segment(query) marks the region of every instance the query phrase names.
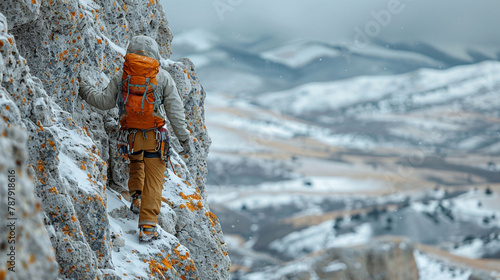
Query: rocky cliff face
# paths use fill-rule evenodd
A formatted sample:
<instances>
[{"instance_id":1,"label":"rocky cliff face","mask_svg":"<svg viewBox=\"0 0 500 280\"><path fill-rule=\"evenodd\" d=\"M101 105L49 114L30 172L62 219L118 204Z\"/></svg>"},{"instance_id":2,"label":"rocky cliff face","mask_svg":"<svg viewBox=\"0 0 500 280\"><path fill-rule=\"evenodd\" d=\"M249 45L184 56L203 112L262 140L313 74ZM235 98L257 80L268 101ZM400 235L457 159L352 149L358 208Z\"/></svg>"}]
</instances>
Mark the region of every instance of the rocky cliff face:
<instances>
[{"instance_id":1,"label":"rocky cliff face","mask_svg":"<svg viewBox=\"0 0 500 280\"><path fill-rule=\"evenodd\" d=\"M41 1L8 0L0 3L0 102L0 142L2 157L0 162L1 182L1 215L8 218L8 172L15 169L17 183L15 216L19 219L16 230L16 272L8 271L4 261L9 249L8 239L1 239L0 279L124 279L141 277L145 279L227 279L230 262L219 222L209 209L205 200L206 162L210 141L204 122L204 103L205 93L197 77L195 67L187 58L174 63L168 60L172 37L161 6L154 1L120 0L61 0ZM105 112L92 108L78 97L77 73L81 72L100 89L106 85L110 76L121 67L128 39L139 34L151 36L160 44L163 57L162 64L173 76L185 105L186 117L193 141L191 156L181 158L175 153L171 159L177 175L170 168L166 171L160 219L164 238L154 244L142 245L137 243L137 217L128 210L126 198L127 165L116 153L117 109ZM5 237L9 227L6 219L1 231ZM179 148L178 143L174 136L173 146Z\"/></svg>"},{"instance_id":2,"label":"rocky cliff face","mask_svg":"<svg viewBox=\"0 0 500 280\"><path fill-rule=\"evenodd\" d=\"M13 46L13 37L6 33L7 27L7 22L4 16L0 14L0 80L2 84L0 91L0 198L1 233L0 246L0 279L6 279L7 274L11 279L29 279L36 275L40 279L55 279L57 275L57 266L47 233L44 229L42 218L43 214L39 203L35 200L33 192L33 184L28 173L28 156L26 127L21 118L21 112L13 99L13 95L5 88L3 80L10 84L14 82L10 77L9 72L29 81L31 85L25 84L25 89L36 90L32 85L34 81L24 65L24 60L20 58Z\"/></svg>"}]
</instances>

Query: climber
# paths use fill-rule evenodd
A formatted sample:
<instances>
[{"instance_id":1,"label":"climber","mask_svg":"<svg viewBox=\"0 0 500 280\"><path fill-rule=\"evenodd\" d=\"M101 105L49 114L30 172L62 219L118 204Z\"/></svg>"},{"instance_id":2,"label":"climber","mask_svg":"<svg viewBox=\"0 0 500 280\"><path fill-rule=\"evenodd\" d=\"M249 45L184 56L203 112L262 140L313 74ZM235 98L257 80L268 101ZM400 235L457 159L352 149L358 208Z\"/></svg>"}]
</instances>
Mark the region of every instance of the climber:
<instances>
[{"instance_id":1,"label":"climber","mask_svg":"<svg viewBox=\"0 0 500 280\"><path fill-rule=\"evenodd\" d=\"M119 151L130 159L128 187L132 202L130 209L139 216L139 241L146 242L160 238L157 226L157 215L160 213L164 174L169 154L169 138L164 125L167 117L183 149L179 154L184 155L190 152L189 137L189 132L186 127L183 103L178 93L175 83L169 73L159 66L160 57L158 45L154 39L144 36L134 36L128 46L123 68L114 75L102 93L96 90L79 74L80 83L79 94L88 104L103 110L113 109L118 104L120 119L120 128L118 140Z\"/></svg>"}]
</instances>

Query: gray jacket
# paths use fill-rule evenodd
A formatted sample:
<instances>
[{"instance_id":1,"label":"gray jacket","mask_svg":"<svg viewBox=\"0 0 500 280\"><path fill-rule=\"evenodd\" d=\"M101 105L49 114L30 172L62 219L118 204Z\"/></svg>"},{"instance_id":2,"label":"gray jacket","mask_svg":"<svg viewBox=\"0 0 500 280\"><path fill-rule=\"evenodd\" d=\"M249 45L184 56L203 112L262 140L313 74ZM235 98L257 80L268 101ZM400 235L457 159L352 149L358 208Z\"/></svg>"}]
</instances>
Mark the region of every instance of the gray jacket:
<instances>
[{"instance_id":1,"label":"gray jacket","mask_svg":"<svg viewBox=\"0 0 500 280\"><path fill-rule=\"evenodd\" d=\"M168 72L160 68L157 78L157 85L158 91L163 97L163 104L159 109L153 112L154 115L166 120L168 118L178 139L182 142L189 139L189 132L186 128L185 116L183 103L179 95L174 81ZM117 104L117 96L119 92L121 97L121 89L118 88L118 84L122 81L123 70L120 70L113 76L105 89L101 92L97 91L85 81L84 77L81 76L79 93L89 104L100 109L105 110L114 108ZM127 49L127 53L135 53L154 58L159 61L161 60L158 46L155 40L149 37L143 36L134 36L131 40ZM125 112L122 112L121 120Z\"/></svg>"}]
</instances>

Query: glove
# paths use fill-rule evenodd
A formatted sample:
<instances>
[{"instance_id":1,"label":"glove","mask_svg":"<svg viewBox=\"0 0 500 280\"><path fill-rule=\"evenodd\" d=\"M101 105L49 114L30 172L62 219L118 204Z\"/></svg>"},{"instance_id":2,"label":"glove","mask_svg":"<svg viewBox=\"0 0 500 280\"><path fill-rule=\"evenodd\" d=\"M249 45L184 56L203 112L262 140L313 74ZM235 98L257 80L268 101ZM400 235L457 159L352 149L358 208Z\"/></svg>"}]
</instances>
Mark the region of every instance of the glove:
<instances>
[{"instance_id":1,"label":"glove","mask_svg":"<svg viewBox=\"0 0 500 280\"><path fill-rule=\"evenodd\" d=\"M182 155L185 155L189 153L190 151L190 147L189 138L183 141L180 141L181 146L183 147L183 151L182 151L178 154Z\"/></svg>"},{"instance_id":2,"label":"glove","mask_svg":"<svg viewBox=\"0 0 500 280\"><path fill-rule=\"evenodd\" d=\"M78 74L79 86L78 94L82 99L86 100L87 97L90 89L90 85L88 83L84 78L82 78L80 74Z\"/></svg>"}]
</instances>

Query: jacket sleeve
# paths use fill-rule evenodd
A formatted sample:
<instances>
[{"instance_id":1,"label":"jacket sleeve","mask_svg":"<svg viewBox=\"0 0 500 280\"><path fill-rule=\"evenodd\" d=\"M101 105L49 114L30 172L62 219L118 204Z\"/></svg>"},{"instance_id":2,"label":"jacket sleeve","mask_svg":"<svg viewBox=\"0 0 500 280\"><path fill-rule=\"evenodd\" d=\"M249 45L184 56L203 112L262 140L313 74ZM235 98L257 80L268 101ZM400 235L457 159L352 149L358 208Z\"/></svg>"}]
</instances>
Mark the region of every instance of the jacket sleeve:
<instances>
[{"instance_id":1,"label":"jacket sleeve","mask_svg":"<svg viewBox=\"0 0 500 280\"><path fill-rule=\"evenodd\" d=\"M118 84L121 80L122 75L122 71L120 70L111 78L109 83L103 91L97 91L94 87L90 85L86 82L84 78L80 81L80 87L79 92L81 96L85 99L87 103L102 110L106 110L114 108L116 106L116 102L118 90Z\"/></svg>"},{"instance_id":2,"label":"jacket sleeve","mask_svg":"<svg viewBox=\"0 0 500 280\"><path fill-rule=\"evenodd\" d=\"M164 90L164 102L163 104L166 110L166 114L169 120L178 139L182 142L189 139L189 132L186 127L185 115L184 110L184 106L182 101L180 97L176 86L174 81L171 76L167 72L167 84Z\"/></svg>"}]
</instances>

